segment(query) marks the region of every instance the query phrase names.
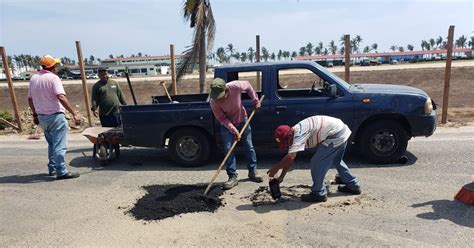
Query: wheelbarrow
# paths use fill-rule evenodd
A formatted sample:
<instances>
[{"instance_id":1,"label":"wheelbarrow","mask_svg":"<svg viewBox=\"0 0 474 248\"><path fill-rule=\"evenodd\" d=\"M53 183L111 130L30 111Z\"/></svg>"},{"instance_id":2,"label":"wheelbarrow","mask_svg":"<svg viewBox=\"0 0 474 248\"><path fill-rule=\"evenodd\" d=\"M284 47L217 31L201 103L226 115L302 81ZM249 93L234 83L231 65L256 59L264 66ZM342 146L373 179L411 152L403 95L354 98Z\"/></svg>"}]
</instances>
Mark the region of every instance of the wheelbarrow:
<instances>
[{"instance_id":1,"label":"wheelbarrow","mask_svg":"<svg viewBox=\"0 0 474 248\"><path fill-rule=\"evenodd\" d=\"M123 136L123 132L122 128L100 127L92 127L85 129L82 133L93 145L93 158L99 160L102 166L106 166L112 157L115 152L115 158L119 160L120 154L120 143L124 140Z\"/></svg>"}]
</instances>

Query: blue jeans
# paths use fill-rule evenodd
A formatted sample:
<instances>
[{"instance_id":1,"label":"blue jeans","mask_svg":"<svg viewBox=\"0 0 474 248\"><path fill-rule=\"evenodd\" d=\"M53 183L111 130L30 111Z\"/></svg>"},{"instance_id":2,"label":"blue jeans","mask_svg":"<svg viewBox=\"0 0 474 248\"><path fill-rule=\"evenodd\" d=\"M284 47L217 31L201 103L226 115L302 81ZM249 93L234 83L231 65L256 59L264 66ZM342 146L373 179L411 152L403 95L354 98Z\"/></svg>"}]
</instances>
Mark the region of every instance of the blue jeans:
<instances>
[{"instance_id":1,"label":"blue jeans","mask_svg":"<svg viewBox=\"0 0 474 248\"><path fill-rule=\"evenodd\" d=\"M38 119L40 124L44 130L45 139L47 140L48 144L48 160L49 158L48 167L49 173L56 172L57 176L61 176L68 173L65 163L65 156L67 148L67 140L68 124L64 114L62 113L57 113L50 115L38 115Z\"/></svg>"},{"instance_id":2,"label":"blue jeans","mask_svg":"<svg viewBox=\"0 0 474 248\"><path fill-rule=\"evenodd\" d=\"M255 171L257 167L257 159L255 150L252 141L251 128L249 124L246 129L241 138L241 142L243 142L245 149L245 154L248 161L247 167L249 171ZM234 141L234 137L232 133L225 127L221 125L221 134L224 146L224 150L226 155L231 147ZM233 151L228 158L226 162L226 170L229 177L237 176L236 167L236 161L235 154ZM245 118L240 125L236 126L237 130L241 130L247 120Z\"/></svg>"},{"instance_id":3,"label":"blue jeans","mask_svg":"<svg viewBox=\"0 0 474 248\"><path fill-rule=\"evenodd\" d=\"M313 185L311 189L313 193L318 195L323 196L327 194L326 187L324 181L325 176L328 170L333 166L335 166L342 180L348 188L352 189L356 189L360 188L357 177L353 176L351 172L345 163L342 159L344 155L347 143L346 142L336 148L331 142L328 146L323 145L319 145L316 152L312 157L310 166L311 170L311 174L313 181Z\"/></svg>"}]
</instances>

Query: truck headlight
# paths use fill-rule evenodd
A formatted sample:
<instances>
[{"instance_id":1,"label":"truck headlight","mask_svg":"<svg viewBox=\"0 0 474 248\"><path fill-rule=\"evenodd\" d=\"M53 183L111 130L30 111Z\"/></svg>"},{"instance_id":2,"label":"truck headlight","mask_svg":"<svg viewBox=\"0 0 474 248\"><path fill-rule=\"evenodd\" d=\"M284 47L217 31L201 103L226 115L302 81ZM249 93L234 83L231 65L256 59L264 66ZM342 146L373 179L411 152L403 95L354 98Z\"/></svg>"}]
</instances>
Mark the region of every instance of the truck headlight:
<instances>
[{"instance_id":1,"label":"truck headlight","mask_svg":"<svg viewBox=\"0 0 474 248\"><path fill-rule=\"evenodd\" d=\"M429 98L428 97L424 105L424 113L427 114L431 114L432 110L433 112L433 107L432 100Z\"/></svg>"}]
</instances>

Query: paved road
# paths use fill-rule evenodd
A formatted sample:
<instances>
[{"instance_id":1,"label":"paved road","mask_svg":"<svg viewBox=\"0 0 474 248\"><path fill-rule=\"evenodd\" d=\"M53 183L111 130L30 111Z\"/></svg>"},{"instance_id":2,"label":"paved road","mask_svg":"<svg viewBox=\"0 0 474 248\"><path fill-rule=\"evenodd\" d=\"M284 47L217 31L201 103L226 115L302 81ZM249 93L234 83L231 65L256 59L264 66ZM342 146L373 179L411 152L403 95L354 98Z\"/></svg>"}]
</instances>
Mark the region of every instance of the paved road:
<instances>
[{"instance_id":1,"label":"paved road","mask_svg":"<svg viewBox=\"0 0 474 248\"><path fill-rule=\"evenodd\" d=\"M474 240L474 209L453 200L453 196L464 184L474 180L473 145L474 138L474 125L460 128L439 128L433 137L417 138L411 141L408 146L410 161L408 165L370 165L356 159L349 159L349 164L362 183L364 193L358 197L336 194L336 185L330 185L331 194L328 203L310 205L301 202L295 197L287 197L287 201L254 207L250 199L251 193L264 184L256 184L243 180L239 186L223 195L226 205L214 213L195 213L153 222L138 221L126 213L144 193L140 186L154 184L185 184L206 183L219 163L215 161L201 168L187 169L174 166L160 152L150 149L124 148L122 160L103 168L96 165L90 158L90 144L78 134L71 135L67 157L71 170L81 172L81 178L67 181L56 181L46 175L46 147L44 139L36 141L28 140L23 136L0 136L0 246L121 246L277 246L411 246L472 247ZM307 168L309 156L301 156L284 183L285 187L311 183L310 174ZM279 153L258 153L261 174L281 157ZM240 164L240 175L245 175L245 165ZM327 174L329 180L336 171L332 170ZM217 181L226 180L222 172Z\"/></svg>"}]
</instances>

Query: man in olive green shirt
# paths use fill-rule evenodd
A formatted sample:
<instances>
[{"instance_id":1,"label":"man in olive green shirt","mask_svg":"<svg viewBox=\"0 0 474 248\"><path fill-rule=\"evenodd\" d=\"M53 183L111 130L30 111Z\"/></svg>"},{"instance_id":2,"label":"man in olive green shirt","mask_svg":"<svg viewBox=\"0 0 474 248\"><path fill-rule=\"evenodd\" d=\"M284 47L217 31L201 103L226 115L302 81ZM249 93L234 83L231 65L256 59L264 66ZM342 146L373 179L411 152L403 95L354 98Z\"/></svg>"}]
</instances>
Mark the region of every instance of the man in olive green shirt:
<instances>
[{"instance_id":1,"label":"man in olive green shirt","mask_svg":"<svg viewBox=\"0 0 474 248\"><path fill-rule=\"evenodd\" d=\"M121 123L119 115L119 109L120 105L125 105L127 104L125 100L121 89L119 85L116 81L109 79L106 68L99 68L98 73L100 80L93 85L92 92L92 105L91 109L95 117L99 116L101 126L106 127L115 127L120 126ZM97 107L99 110L97 113Z\"/></svg>"}]
</instances>

